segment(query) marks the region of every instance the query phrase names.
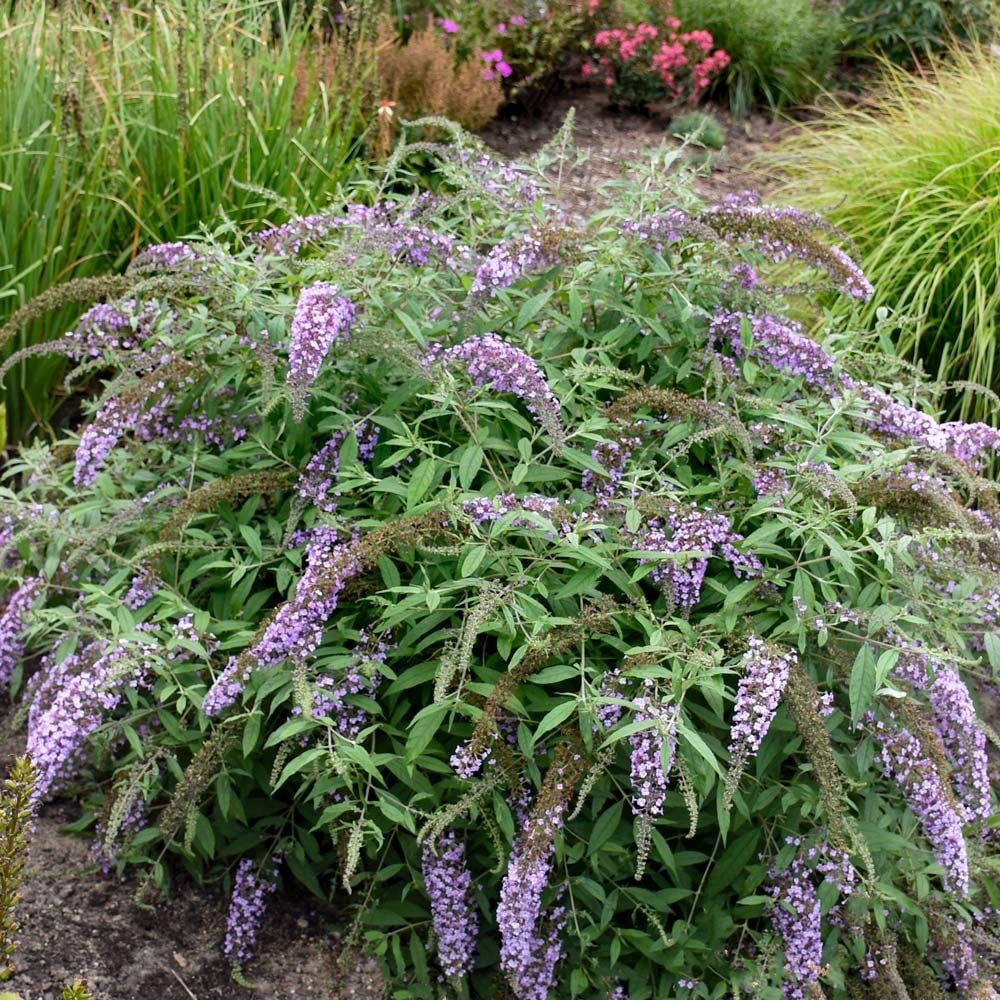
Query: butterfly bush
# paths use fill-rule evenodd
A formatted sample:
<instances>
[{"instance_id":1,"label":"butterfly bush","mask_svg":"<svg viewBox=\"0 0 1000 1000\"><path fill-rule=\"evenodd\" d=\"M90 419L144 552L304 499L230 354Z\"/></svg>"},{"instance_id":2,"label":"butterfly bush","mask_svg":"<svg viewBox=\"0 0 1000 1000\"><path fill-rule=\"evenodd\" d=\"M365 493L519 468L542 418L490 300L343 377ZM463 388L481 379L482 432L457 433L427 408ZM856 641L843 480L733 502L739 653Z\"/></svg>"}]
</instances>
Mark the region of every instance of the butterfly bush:
<instances>
[{"instance_id":1,"label":"butterfly bush","mask_svg":"<svg viewBox=\"0 0 1000 1000\"><path fill-rule=\"evenodd\" d=\"M97 862L169 892L176 868L213 887L235 878L230 920L218 916L219 961L248 967L271 888L333 899L377 959L391 988L420 996L607 997L827 996L920 994L926 982L975 991L997 979L995 785L985 740L1000 661L1000 538L991 428L937 419L940 391L884 352L864 328L805 322L806 289L863 291L842 235L799 213L762 211L750 194L709 206L663 189L664 159L643 164L600 214L563 234L542 166L569 144L567 133L536 159L506 164L457 132L453 149L415 140L405 127L383 177L315 214L241 237L227 231L198 245L153 248L50 349L69 357L69 387L88 387L55 437L12 453L0 492L0 653L13 730L22 725L39 774L38 801L77 796L102 847ZM434 162L434 195L411 193L414 165ZM778 284L799 268L795 323ZM963 961L956 940L975 948L976 968Z\"/></svg>"},{"instance_id":2,"label":"butterfly bush","mask_svg":"<svg viewBox=\"0 0 1000 1000\"><path fill-rule=\"evenodd\" d=\"M486 387L495 392L509 393L521 399L527 408L556 441L560 441L563 433L560 412L560 404L537 362L521 348L506 342L494 332L489 332L444 349L437 345L424 360L425 368L436 364L448 369L459 367L465 370L476 386Z\"/></svg>"}]
</instances>

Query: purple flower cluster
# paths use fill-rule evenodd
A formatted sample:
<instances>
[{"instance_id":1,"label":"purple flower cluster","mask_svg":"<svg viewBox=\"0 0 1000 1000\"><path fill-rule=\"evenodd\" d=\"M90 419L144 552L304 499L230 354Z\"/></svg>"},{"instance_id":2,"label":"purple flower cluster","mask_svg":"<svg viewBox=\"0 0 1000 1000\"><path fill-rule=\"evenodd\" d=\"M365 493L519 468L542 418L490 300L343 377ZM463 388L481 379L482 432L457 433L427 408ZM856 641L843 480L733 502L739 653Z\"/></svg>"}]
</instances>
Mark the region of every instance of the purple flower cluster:
<instances>
[{"instance_id":1,"label":"purple flower cluster","mask_svg":"<svg viewBox=\"0 0 1000 1000\"><path fill-rule=\"evenodd\" d=\"M148 338L157 319L162 313L162 308L155 302L140 302L130 299L111 304L103 302L93 306L82 315L73 331L65 335L70 344L68 355L76 360L102 357L107 351L134 351Z\"/></svg>"},{"instance_id":2,"label":"purple flower cluster","mask_svg":"<svg viewBox=\"0 0 1000 1000\"><path fill-rule=\"evenodd\" d=\"M148 603L160 590L163 586L162 580L147 567L143 567L135 574L123 599L124 605L131 610L138 610Z\"/></svg>"},{"instance_id":3,"label":"purple flower cluster","mask_svg":"<svg viewBox=\"0 0 1000 1000\"><path fill-rule=\"evenodd\" d=\"M527 408L557 442L562 442L563 434L559 403L538 363L521 349L505 341L495 333L489 332L479 336L472 337L444 350L436 344L425 358L424 365L441 364L447 368L458 367L465 369L475 385L496 392L512 394L524 402Z\"/></svg>"},{"instance_id":4,"label":"purple flower cluster","mask_svg":"<svg viewBox=\"0 0 1000 1000\"><path fill-rule=\"evenodd\" d=\"M741 664L742 673L737 691L730 737L729 752L734 758L744 762L757 753L777 711L787 683L790 669L798 660L793 650L768 643L758 636L751 636Z\"/></svg>"},{"instance_id":5,"label":"purple flower cluster","mask_svg":"<svg viewBox=\"0 0 1000 1000\"><path fill-rule=\"evenodd\" d=\"M784 948L786 980L783 986L783 1000L807 1000L811 995L811 986L819 980L822 968L821 904L814 885L811 870L803 858L796 856L789 867L780 873L770 872L770 882L764 890L776 900L771 917L773 927L782 940Z\"/></svg>"},{"instance_id":6,"label":"purple flower cluster","mask_svg":"<svg viewBox=\"0 0 1000 1000\"><path fill-rule=\"evenodd\" d=\"M91 845L91 858L105 876L110 875L112 870L117 863L122 846L135 834L143 829L147 819L148 805L145 799L139 796L129 805L119 825L118 833L113 843L107 841L107 825L102 821L98 823L95 832L95 838Z\"/></svg>"},{"instance_id":7,"label":"purple flower cluster","mask_svg":"<svg viewBox=\"0 0 1000 1000\"><path fill-rule=\"evenodd\" d=\"M947 441L946 451L958 459L978 469L982 461L981 456L986 451L1000 456L1000 430L981 422L971 423L958 421L941 424L941 429Z\"/></svg>"},{"instance_id":8,"label":"purple flower cluster","mask_svg":"<svg viewBox=\"0 0 1000 1000\"><path fill-rule=\"evenodd\" d=\"M355 306L348 297L341 294L338 286L329 282L318 282L300 291L291 326L289 354L288 384L291 392L294 415L298 421L302 419L309 391L319 372L326 356L334 343L348 338L356 316Z\"/></svg>"},{"instance_id":9,"label":"purple flower cluster","mask_svg":"<svg viewBox=\"0 0 1000 1000\"><path fill-rule=\"evenodd\" d=\"M873 287L858 265L841 248L822 243L810 235L817 231L828 231L829 227L819 215L790 208L763 205L753 196L727 199L707 210L707 219L728 241L749 243L767 260L775 263L795 258L808 266L826 272L844 294L867 302L873 293ZM802 232L797 238L795 230Z\"/></svg>"},{"instance_id":10,"label":"purple flower cluster","mask_svg":"<svg viewBox=\"0 0 1000 1000\"><path fill-rule=\"evenodd\" d=\"M660 213L650 214L625 223L622 228L623 233L645 244L656 253L661 254L666 246L678 242L683 234L691 229L693 223L691 217L680 209L672 208Z\"/></svg>"},{"instance_id":11,"label":"purple flower cluster","mask_svg":"<svg viewBox=\"0 0 1000 1000\"><path fill-rule=\"evenodd\" d=\"M957 811L934 763L923 751L919 741L908 731L877 720L873 724L879 748L879 761L885 773L901 785L909 807L920 821L925 835L933 847L936 858L945 871L943 882L945 889L966 896L969 890L969 859L962 829L962 818Z\"/></svg>"},{"instance_id":12,"label":"purple flower cluster","mask_svg":"<svg viewBox=\"0 0 1000 1000\"><path fill-rule=\"evenodd\" d=\"M786 472L783 470L771 467L759 466L755 471L752 482L758 498L766 496L785 496L791 488Z\"/></svg>"},{"instance_id":13,"label":"purple flower cluster","mask_svg":"<svg viewBox=\"0 0 1000 1000\"><path fill-rule=\"evenodd\" d=\"M182 242L176 241L149 246L137 255L128 267L129 273L156 273L161 272L190 273L207 271L209 267L209 258Z\"/></svg>"},{"instance_id":14,"label":"purple flower cluster","mask_svg":"<svg viewBox=\"0 0 1000 1000\"><path fill-rule=\"evenodd\" d=\"M808 336L800 326L786 319L769 314L758 315L737 311L717 309L709 326L709 346L713 348L717 341L727 342L736 356L742 358L746 356L789 375L802 378L807 384L832 392L839 392L844 386L845 378L837 373L837 363L834 357ZM749 326L753 341L747 353L742 342L742 331L744 322Z\"/></svg>"},{"instance_id":15,"label":"purple flower cluster","mask_svg":"<svg viewBox=\"0 0 1000 1000\"><path fill-rule=\"evenodd\" d=\"M44 587L44 580L39 577L29 577L13 592L0 613L0 684L4 685L8 684L25 650L25 619Z\"/></svg>"},{"instance_id":16,"label":"purple flower cluster","mask_svg":"<svg viewBox=\"0 0 1000 1000\"><path fill-rule=\"evenodd\" d=\"M75 486L87 486L93 484L106 464L108 457L125 434L139 424L145 404L145 400L135 397L116 396L105 403L92 421L83 431L77 448L74 481Z\"/></svg>"},{"instance_id":17,"label":"purple flower cluster","mask_svg":"<svg viewBox=\"0 0 1000 1000\"><path fill-rule=\"evenodd\" d=\"M965 822L986 821L993 813L985 735L980 726L975 707L967 687L955 669L940 668L928 692L934 724L952 767L952 778L959 803L963 809Z\"/></svg>"},{"instance_id":18,"label":"purple flower cluster","mask_svg":"<svg viewBox=\"0 0 1000 1000\"><path fill-rule=\"evenodd\" d=\"M983 423L967 423L959 421L939 423L931 416L907 404L899 402L880 389L870 386L860 386L860 396L869 411L864 421L874 432L890 438L911 440L915 443L932 450L946 453L978 469L984 452L1000 453L1000 431Z\"/></svg>"},{"instance_id":19,"label":"purple flower cluster","mask_svg":"<svg viewBox=\"0 0 1000 1000\"><path fill-rule=\"evenodd\" d=\"M600 442L591 450L590 457L603 467L606 479L601 477L591 469L587 469L582 476L581 485L584 490L592 494L600 505L612 500L618 492L628 462L635 450L641 446L641 438L633 436L623 436L616 439Z\"/></svg>"},{"instance_id":20,"label":"purple flower cluster","mask_svg":"<svg viewBox=\"0 0 1000 1000\"><path fill-rule=\"evenodd\" d=\"M967 936L968 928L964 922L958 921L949 929L953 932L948 935L948 941L940 943L941 961L948 976L961 996L972 996L971 992L981 979L981 974L975 951ZM977 998L983 994L976 993Z\"/></svg>"},{"instance_id":21,"label":"purple flower cluster","mask_svg":"<svg viewBox=\"0 0 1000 1000\"><path fill-rule=\"evenodd\" d=\"M44 801L79 768L88 741L107 716L118 707L128 686L137 687L146 683L148 649L135 643L122 643L117 645L93 644L66 657L61 663L50 666L36 686L28 719L27 750L37 769L37 779L34 793L36 801Z\"/></svg>"},{"instance_id":22,"label":"purple flower cluster","mask_svg":"<svg viewBox=\"0 0 1000 1000\"><path fill-rule=\"evenodd\" d=\"M542 905L542 897L549 884L553 863L555 832L563 826L566 805L558 802L550 810L540 816L536 814L515 843L501 887L496 919L501 939L500 964L518 1000L547 1000L555 984L555 970L563 955L561 935L566 915L564 908L557 905L546 913Z\"/></svg>"},{"instance_id":23,"label":"purple flower cluster","mask_svg":"<svg viewBox=\"0 0 1000 1000\"><path fill-rule=\"evenodd\" d=\"M598 698L615 700L597 706L597 723L595 727L595 732L608 732L618 724L624 712L625 706L623 702L626 694L627 678L624 677L620 668L615 668L606 672L603 678L598 694Z\"/></svg>"},{"instance_id":24,"label":"purple flower cluster","mask_svg":"<svg viewBox=\"0 0 1000 1000\"><path fill-rule=\"evenodd\" d=\"M146 442L159 438L174 439L183 432L183 424L178 423L171 412L176 402L175 391L194 382L194 377L189 371L181 374L171 368L173 362L168 354L158 359L162 369L142 380L143 392L133 390L113 397L103 404L92 421L82 432L76 453L74 484L78 486L92 485L106 465L109 456L123 437L130 433L139 440Z\"/></svg>"},{"instance_id":25,"label":"purple flower cluster","mask_svg":"<svg viewBox=\"0 0 1000 1000\"><path fill-rule=\"evenodd\" d=\"M470 779L476 775L490 756L492 751L492 740L478 753L474 753L472 744L468 742L462 744L454 751L450 759L450 764L457 776L466 780Z\"/></svg>"},{"instance_id":26,"label":"purple flower cluster","mask_svg":"<svg viewBox=\"0 0 1000 1000\"><path fill-rule=\"evenodd\" d=\"M437 945L438 960L447 978L455 978L467 975L473 968L478 924L478 918L472 898L472 877L465 860L465 845L459 841L453 832L449 831L434 844L425 840L422 855L422 872L430 904Z\"/></svg>"},{"instance_id":27,"label":"purple flower cluster","mask_svg":"<svg viewBox=\"0 0 1000 1000\"><path fill-rule=\"evenodd\" d=\"M371 206L359 204L350 204L345 213L318 213L294 219L287 223L253 234L251 240L265 252L278 256L297 256L305 246L323 241L339 229L354 227L368 228L384 218L387 209L383 206Z\"/></svg>"},{"instance_id":28,"label":"purple flower cluster","mask_svg":"<svg viewBox=\"0 0 1000 1000\"><path fill-rule=\"evenodd\" d=\"M353 696L365 695L373 697L381 681L382 675L375 667L384 663L391 647L386 641L363 632L348 666L337 676L321 675L315 681L314 699L310 713L312 717L329 719L338 735L354 740L368 721L368 711L350 700ZM300 714L301 710L297 705L291 714Z\"/></svg>"},{"instance_id":29,"label":"purple flower cluster","mask_svg":"<svg viewBox=\"0 0 1000 1000\"><path fill-rule=\"evenodd\" d=\"M345 213L328 213L306 216L256 234L253 239L266 252L281 256L297 256L306 246L323 242L340 230L350 242L351 248L383 252L414 267L435 264L457 269L470 255L468 249L459 245L452 236L419 223L415 217L427 206L427 196L404 208L390 204L368 205L350 204Z\"/></svg>"},{"instance_id":30,"label":"purple flower cluster","mask_svg":"<svg viewBox=\"0 0 1000 1000\"><path fill-rule=\"evenodd\" d=\"M524 166L515 162L499 160L484 152L465 148L459 150L458 160L469 172L493 207L502 212L517 209L534 203L545 195L545 187L537 178L532 176Z\"/></svg>"},{"instance_id":31,"label":"purple flower cluster","mask_svg":"<svg viewBox=\"0 0 1000 1000\"><path fill-rule=\"evenodd\" d=\"M635 815L647 822L662 815L676 746L675 736L678 714L677 707L663 704L650 692L654 682L647 678L644 682L645 692L635 699L634 722L652 721L654 725L630 735L630 776L632 791L632 807Z\"/></svg>"},{"instance_id":32,"label":"purple flower cluster","mask_svg":"<svg viewBox=\"0 0 1000 1000\"><path fill-rule=\"evenodd\" d=\"M296 493L301 500L326 513L333 513L337 507L339 494L336 490L339 470L340 451L348 431L341 430L334 433L324 446L311 458L296 486ZM379 428L363 419L354 429L359 461L366 462L372 458L379 436Z\"/></svg>"},{"instance_id":33,"label":"purple flower cluster","mask_svg":"<svg viewBox=\"0 0 1000 1000\"><path fill-rule=\"evenodd\" d=\"M890 438L909 438L920 444L938 451L944 451L947 447L947 439L941 427L934 418L907 404L900 403L881 390L871 386L861 386L860 391L861 400L867 405L868 415L865 420L874 432Z\"/></svg>"},{"instance_id":34,"label":"purple flower cluster","mask_svg":"<svg viewBox=\"0 0 1000 1000\"><path fill-rule=\"evenodd\" d=\"M734 573L740 577L760 576L764 567L753 553L743 553L737 547L744 539L734 530L727 516L700 509L694 505L671 504L663 517L648 520L636 533L627 532L639 550L676 555L691 553L709 553L692 555L685 561L674 560L658 562L650 574L653 580L661 587L677 609L687 613L698 603L710 556L717 555L729 563Z\"/></svg>"},{"instance_id":35,"label":"purple flower cluster","mask_svg":"<svg viewBox=\"0 0 1000 1000\"><path fill-rule=\"evenodd\" d=\"M462 510L472 518L475 525L494 523L514 512L527 512L537 514L549 520L555 521L559 535L563 537L578 529L588 519L582 514L571 519L565 505L557 499L545 497L538 494L529 494L518 496L512 493L503 493L492 497L477 497L462 502ZM529 517L515 517L511 523L513 527L526 528L538 527L537 523Z\"/></svg>"},{"instance_id":36,"label":"purple flower cluster","mask_svg":"<svg viewBox=\"0 0 1000 1000\"><path fill-rule=\"evenodd\" d=\"M511 286L524 275L545 271L561 263L558 255L551 247L546 247L538 236L529 233L500 243L491 250L475 273L470 293L474 297L486 297Z\"/></svg>"},{"instance_id":37,"label":"purple flower cluster","mask_svg":"<svg viewBox=\"0 0 1000 1000\"><path fill-rule=\"evenodd\" d=\"M260 877L253 859L245 858L238 864L231 896L223 951L226 958L235 966L241 966L249 961L253 956L257 938L262 924L269 896L276 888L274 862L270 862L272 869L268 877Z\"/></svg>"},{"instance_id":38,"label":"purple flower cluster","mask_svg":"<svg viewBox=\"0 0 1000 1000\"><path fill-rule=\"evenodd\" d=\"M217 716L240 697L254 668L271 668L286 659L306 661L312 657L322 640L326 623L338 605L341 594L348 581L360 571L361 565L355 552L355 540L341 541L335 529L320 525L312 534L306 553L306 568L299 581L294 597L280 606L257 640L241 656L232 658L206 695L202 708L207 716Z\"/></svg>"},{"instance_id":39,"label":"purple flower cluster","mask_svg":"<svg viewBox=\"0 0 1000 1000\"><path fill-rule=\"evenodd\" d=\"M759 279L754 268L749 264L745 262L741 262L733 267L730 271L729 281L738 283L741 288L745 291L752 291L759 283Z\"/></svg>"}]
</instances>

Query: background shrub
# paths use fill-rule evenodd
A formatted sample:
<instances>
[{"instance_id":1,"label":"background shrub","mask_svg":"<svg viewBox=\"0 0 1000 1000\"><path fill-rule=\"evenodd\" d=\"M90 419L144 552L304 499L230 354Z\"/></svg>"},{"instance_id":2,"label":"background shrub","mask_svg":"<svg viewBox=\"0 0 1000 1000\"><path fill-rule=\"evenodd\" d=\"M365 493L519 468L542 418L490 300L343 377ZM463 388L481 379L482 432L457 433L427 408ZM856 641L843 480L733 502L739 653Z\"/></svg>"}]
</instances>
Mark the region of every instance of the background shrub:
<instances>
[{"instance_id":1,"label":"background shrub","mask_svg":"<svg viewBox=\"0 0 1000 1000\"><path fill-rule=\"evenodd\" d=\"M685 25L709 31L718 47L729 54L731 62L722 75L721 92L725 94L734 113L744 115L759 102L774 109L811 100L829 76L839 52L840 20L835 5L809 0L776 0L772 4L753 0L677 0L674 9Z\"/></svg>"},{"instance_id":2,"label":"background shrub","mask_svg":"<svg viewBox=\"0 0 1000 1000\"><path fill-rule=\"evenodd\" d=\"M397 113L409 117L424 115L444 116L468 129L480 128L493 118L505 99L500 77L483 78L484 63L479 52L473 52L465 61L457 62L454 48L447 45L442 30L430 22L401 42L390 22L383 22L378 45L378 68L382 98L397 101Z\"/></svg>"},{"instance_id":3,"label":"background shrub","mask_svg":"<svg viewBox=\"0 0 1000 1000\"><path fill-rule=\"evenodd\" d=\"M372 61L352 42L346 46L340 74L322 89L309 87L309 101L293 101L294 88L314 79L309 33L304 26L284 26L270 18L281 6L267 0L251 5L214 4L194 17L183 3L172 0L148 10L122 8L104 21L82 4L60 4L57 10L40 0L0 10L0 302L0 322L37 293L60 282L121 267L145 242L170 240L224 220L237 227L291 211L314 209L338 183L355 174L361 134L373 114ZM59 363L41 359L10 376L5 396L8 421L15 437L44 422L55 407ZM36 323L19 332L19 346L47 338L48 330ZM67 325L75 314L71 308L58 313L54 322Z\"/></svg>"},{"instance_id":4,"label":"background shrub","mask_svg":"<svg viewBox=\"0 0 1000 1000\"><path fill-rule=\"evenodd\" d=\"M1000 902L985 742L967 680L1000 668L997 485L980 474L1000 435L980 426L938 424L923 408L935 394L853 330L828 329L821 344L781 317L767 259L797 260L808 278L863 298L871 289L819 219L737 197L708 208L663 187L668 165L657 161L596 218L567 231L534 168L499 164L460 138L436 177L439 195L386 199L406 169L405 145L390 160L381 190L250 239L151 247L131 265L129 282L57 345L106 387L87 407L81 432L24 451L8 470L0 561L11 587L0 618L0 678L11 681L38 771L37 798L88 786L98 856L109 869L132 863L166 886L172 863L235 887L226 956L245 965L273 878L292 879L320 896L351 887L357 926L406 996L496 995L505 980L515 996L720 997L746 991L767 1000L828 987L834 998L870 995L860 971L874 968L878 986L961 980L969 991L988 988L998 944L986 907Z\"/></svg>"},{"instance_id":5,"label":"background shrub","mask_svg":"<svg viewBox=\"0 0 1000 1000\"><path fill-rule=\"evenodd\" d=\"M875 55L882 55L901 65L910 66L914 61L953 46L954 41L972 38L986 41L994 32L994 25L1000 9L994 0L926 0L916 3L911 0L844 0L841 9L845 33L844 44L847 53L857 58L869 58Z\"/></svg>"},{"instance_id":6,"label":"background shrub","mask_svg":"<svg viewBox=\"0 0 1000 1000\"><path fill-rule=\"evenodd\" d=\"M870 320L880 308L890 308L898 318L897 340L902 356L920 362L939 380L969 380L998 390L997 340L1000 329L1000 276L997 268L1000 209L1000 62L990 51L959 51L927 75L914 76L888 68L877 102L869 111L842 107L785 144L779 157L791 174L788 199L820 209L852 235L877 290L864 315ZM961 415L996 420L996 404L990 397L961 389L950 400Z\"/></svg>"}]
</instances>

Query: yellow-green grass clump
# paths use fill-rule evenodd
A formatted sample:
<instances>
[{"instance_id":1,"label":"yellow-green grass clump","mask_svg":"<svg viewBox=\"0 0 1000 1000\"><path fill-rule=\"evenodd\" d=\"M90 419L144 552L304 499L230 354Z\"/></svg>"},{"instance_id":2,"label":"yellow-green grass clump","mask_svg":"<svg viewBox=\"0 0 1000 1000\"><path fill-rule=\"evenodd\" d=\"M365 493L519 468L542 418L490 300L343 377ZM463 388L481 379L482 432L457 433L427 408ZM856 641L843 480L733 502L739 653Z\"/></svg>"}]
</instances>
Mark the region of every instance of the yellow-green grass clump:
<instances>
[{"instance_id":1,"label":"yellow-green grass clump","mask_svg":"<svg viewBox=\"0 0 1000 1000\"><path fill-rule=\"evenodd\" d=\"M876 100L867 110L841 106L785 145L777 158L788 173L786 198L795 205L810 204L854 238L876 291L862 318L871 322L879 309L889 307L898 319L896 336L900 354L922 362L929 372L944 382L973 381L997 390L1000 386L996 343L1000 334L1000 57L991 48L960 50L918 77L888 65ZM1000 409L989 395L960 386L952 397L956 411L966 418L995 419Z\"/></svg>"}]
</instances>

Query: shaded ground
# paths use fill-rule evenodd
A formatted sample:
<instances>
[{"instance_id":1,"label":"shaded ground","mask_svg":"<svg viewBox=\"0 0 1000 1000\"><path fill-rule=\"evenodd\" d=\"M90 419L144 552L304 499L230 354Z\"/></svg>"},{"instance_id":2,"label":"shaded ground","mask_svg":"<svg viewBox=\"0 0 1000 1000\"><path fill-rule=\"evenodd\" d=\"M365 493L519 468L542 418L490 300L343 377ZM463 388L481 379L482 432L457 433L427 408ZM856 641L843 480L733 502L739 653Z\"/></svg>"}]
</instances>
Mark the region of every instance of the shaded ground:
<instances>
[{"instance_id":1,"label":"shaded ground","mask_svg":"<svg viewBox=\"0 0 1000 1000\"><path fill-rule=\"evenodd\" d=\"M58 1000L63 987L77 977L85 979L98 1000L205 1000L242 997L344 1000L375 1000L385 992L373 960L344 952L338 940L325 929L337 915L302 895L273 898L258 949L260 957L246 972L257 987L256 995L233 983L221 952L227 908L220 895L185 882L152 912L135 904L136 883L101 878L90 861L88 839L59 833L60 828L78 817L74 803L61 803L44 808L32 838L27 874L17 915L21 925L17 975L9 985L25 1000ZM540 118L497 119L482 136L506 157L533 151L553 136L571 106L577 109L576 143L590 157L566 176L562 198L569 212L582 217L600 208L599 185L622 176L646 151L666 139L666 117L616 113L607 110L603 91L595 88L555 98ZM750 187L766 187L766 179L748 172L750 158L777 141L792 125L775 124L761 115L739 122L717 111L727 137L725 150L711 155L695 187L708 199ZM0 754L4 771L10 759Z\"/></svg>"},{"instance_id":2,"label":"shaded ground","mask_svg":"<svg viewBox=\"0 0 1000 1000\"><path fill-rule=\"evenodd\" d=\"M225 905L218 895L181 882L173 898L150 911L135 904L136 883L104 878L92 866L86 838L61 834L58 827L77 818L74 805L63 803L44 808L31 841L27 876L17 910L20 948L14 959L18 972L9 985L25 1000L58 1000L63 987L77 977L84 978L98 1000L182 1000L254 996L232 982L221 950L226 920ZM307 899L275 898L261 936L260 958L247 972L262 997L327 998L342 994L334 988L336 943L323 929L328 918Z\"/></svg>"}]
</instances>

